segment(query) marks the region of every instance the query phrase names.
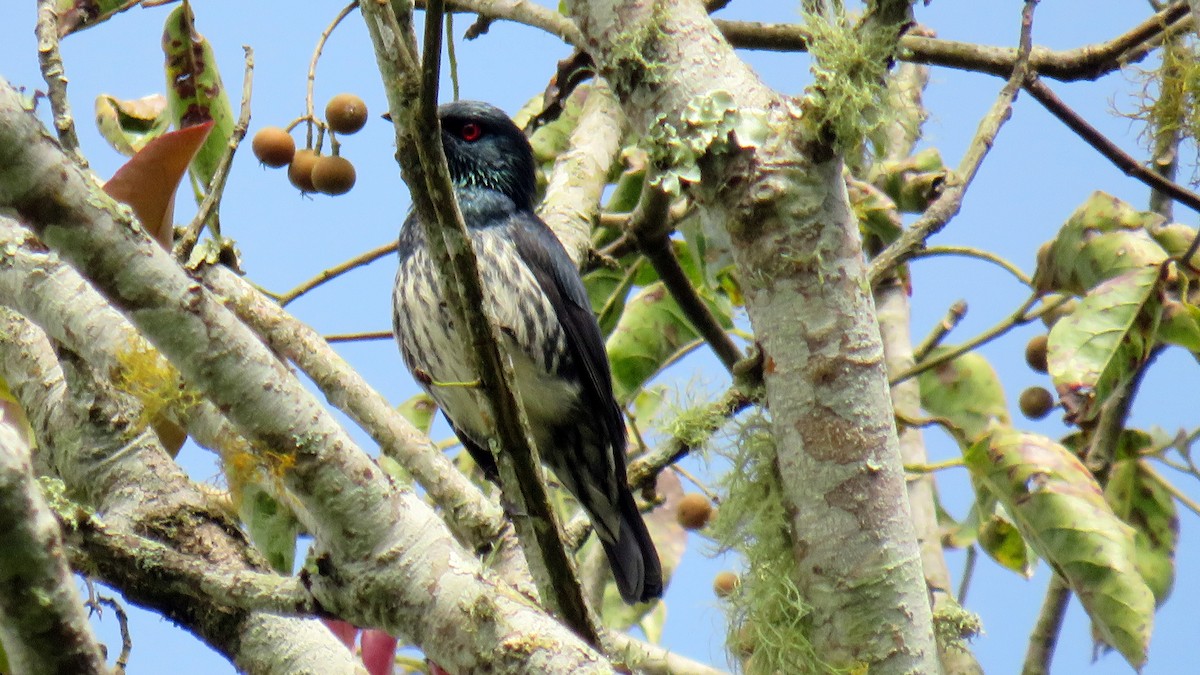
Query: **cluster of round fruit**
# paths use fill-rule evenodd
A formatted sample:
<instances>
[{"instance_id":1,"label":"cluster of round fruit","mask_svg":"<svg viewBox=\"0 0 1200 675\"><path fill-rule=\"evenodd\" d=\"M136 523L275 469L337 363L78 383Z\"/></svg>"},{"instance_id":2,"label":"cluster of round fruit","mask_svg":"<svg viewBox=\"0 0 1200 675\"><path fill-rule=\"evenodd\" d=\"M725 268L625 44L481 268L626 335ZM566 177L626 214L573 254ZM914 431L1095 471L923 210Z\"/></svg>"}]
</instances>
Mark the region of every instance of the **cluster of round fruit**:
<instances>
[{"instance_id":1,"label":"cluster of round fruit","mask_svg":"<svg viewBox=\"0 0 1200 675\"><path fill-rule=\"evenodd\" d=\"M256 133L252 142L253 153L260 162L267 166L276 168L288 166L288 176L290 183L305 193L319 192L330 195L340 195L349 191L355 183L356 175L353 163L338 154L320 155L317 150L308 148L297 151L294 140L288 131L279 127L266 127ZM344 93L333 97L325 107L325 123L332 132L345 135L352 134L363 128L367 119L367 107L359 96Z\"/></svg>"}]
</instances>

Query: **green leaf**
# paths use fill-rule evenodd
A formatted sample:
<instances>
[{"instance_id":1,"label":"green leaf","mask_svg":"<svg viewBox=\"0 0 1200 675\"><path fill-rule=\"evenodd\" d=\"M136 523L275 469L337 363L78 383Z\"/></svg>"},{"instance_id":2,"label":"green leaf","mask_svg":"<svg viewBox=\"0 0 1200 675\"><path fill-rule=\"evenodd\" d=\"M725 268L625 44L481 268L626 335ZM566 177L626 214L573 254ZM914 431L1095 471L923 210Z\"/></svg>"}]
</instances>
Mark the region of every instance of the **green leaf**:
<instances>
[{"instance_id":1,"label":"green leaf","mask_svg":"<svg viewBox=\"0 0 1200 675\"><path fill-rule=\"evenodd\" d=\"M1163 217L1153 212L1139 212L1130 205L1103 192L1096 192L1072 215L1053 241L1039 251L1037 269L1034 276L1034 287L1043 292L1064 292L1081 295L1103 282L1131 271L1161 264L1168 257L1162 246L1153 239L1146 228L1161 222Z\"/></svg>"},{"instance_id":2,"label":"green leaf","mask_svg":"<svg viewBox=\"0 0 1200 675\"><path fill-rule=\"evenodd\" d=\"M264 554L272 568L282 574L289 575L293 572L296 542L301 529L301 525L291 509L277 501L261 486L253 482L248 482L243 486L239 508L240 515L255 546Z\"/></svg>"},{"instance_id":3,"label":"green leaf","mask_svg":"<svg viewBox=\"0 0 1200 675\"><path fill-rule=\"evenodd\" d=\"M1144 363L1153 344L1158 312L1160 276L1158 267L1142 267L1100 284L1085 296L1074 311L1057 322L1049 332L1047 361L1050 375L1071 421L1082 422L1094 419L1102 403Z\"/></svg>"},{"instance_id":4,"label":"green leaf","mask_svg":"<svg viewBox=\"0 0 1200 675\"><path fill-rule=\"evenodd\" d=\"M400 404L397 408L398 412L418 429L423 434L428 435L437 410L437 405L431 397L424 393L418 393Z\"/></svg>"},{"instance_id":5,"label":"green leaf","mask_svg":"<svg viewBox=\"0 0 1200 675\"><path fill-rule=\"evenodd\" d=\"M168 109L173 121L180 129L210 121L214 122L213 130L191 163L192 174L202 186L208 186L233 134L234 118L227 91L222 82L211 44L194 28L194 18L189 5L185 3L171 12L166 22L162 42L166 63Z\"/></svg>"},{"instance_id":6,"label":"green leaf","mask_svg":"<svg viewBox=\"0 0 1200 675\"><path fill-rule=\"evenodd\" d=\"M1025 539L1001 504L994 504L990 516L979 525L979 547L1003 568L1009 569L1027 579L1033 577L1033 570L1038 564L1038 554Z\"/></svg>"},{"instance_id":7,"label":"green leaf","mask_svg":"<svg viewBox=\"0 0 1200 675\"><path fill-rule=\"evenodd\" d=\"M642 385L673 360L681 349L698 339L698 335L687 318L660 281L642 289L628 301L625 310L609 338L606 345L614 376L614 392L618 400L624 402L637 393ZM731 308L727 305L704 297L705 302L725 328L732 327Z\"/></svg>"},{"instance_id":8,"label":"green leaf","mask_svg":"<svg viewBox=\"0 0 1200 675\"><path fill-rule=\"evenodd\" d=\"M102 136L118 152L129 157L143 148L146 144L165 133L170 127L172 117L168 114L166 98L160 94L156 94L133 100L123 100L107 94L102 94L96 98L95 108L97 125Z\"/></svg>"},{"instance_id":9,"label":"green leaf","mask_svg":"<svg viewBox=\"0 0 1200 675\"><path fill-rule=\"evenodd\" d=\"M1161 606L1170 594L1175 576L1175 554L1179 532L1179 523L1174 499L1161 478L1145 462L1134 457L1127 457L1114 462L1105 489L1105 496L1117 516L1134 528L1136 561L1138 571L1154 595L1157 605ZM1142 447L1149 447L1149 436L1138 434L1146 441Z\"/></svg>"},{"instance_id":10,"label":"green leaf","mask_svg":"<svg viewBox=\"0 0 1200 675\"><path fill-rule=\"evenodd\" d=\"M1020 532L1038 554L1045 558L1076 594L1105 641L1118 649L1135 669L1144 664L1153 621L1154 596L1138 572L1133 530L1114 514L1093 476L1067 448L1045 437L1000 427L971 447L963 456L974 481L998 497Z\"/></svg>"},{"instance_id":11,"label":"green leaf","mask_svg":"<svg viewBox=\"0 0 1200 675\"><path fill-rule=\"evenodd\" d=\"M1197 229L1178 223L1156 223L1147 226L1147 230L1151 237L1173 258L1178 258L1185 253L1197 235Z\"/></svg>"},{"instance_id":12,"label":"green leaf","mask_svg":"<svg viewBox=\"0 0 1200 675\"><path fill-rule=\"evenodd\" d=\"M1161 320L1158 326L1157 339L1163 343L1178 345L1200 356L1200 308L1190 303L1170 300L1163 304Z\"/></svg>"},{"instance_id":13,"label":"green leaf","mask_svg":"<svg viewBox=\"0 0 1200 675\"><path fill-rule=\"evenodd\" d=\"M923 373L918 377L922 408L932 415L946 419L961 432L968 444L982 437L993 420L1005 425L1010 423L1007 403L1002 386L995 371L986 358L976 352L969 352L947 363ZM929 359L947 351L951 347L940 347L930 352Z\"/></svg>"}]
</instances>

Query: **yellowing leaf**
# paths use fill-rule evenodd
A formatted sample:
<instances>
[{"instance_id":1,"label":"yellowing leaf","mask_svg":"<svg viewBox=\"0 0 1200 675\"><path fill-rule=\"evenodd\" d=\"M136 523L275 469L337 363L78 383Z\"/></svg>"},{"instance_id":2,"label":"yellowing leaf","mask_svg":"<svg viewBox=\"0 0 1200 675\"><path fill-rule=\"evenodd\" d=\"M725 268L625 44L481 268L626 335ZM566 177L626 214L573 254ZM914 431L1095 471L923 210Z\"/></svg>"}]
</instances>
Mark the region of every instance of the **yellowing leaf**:
<instances>
[{"instance_id":1,"label":"yellowing leaf","mask_svg":"<svg viewBox=\"0 0 1200 675\"><path fill-rule=\"evenodd\" d=\"M1158 314L1160 276L1158 267L1141 267L1100 284L1085 296L1074 311L1057 322L1049 333L1047 361L1050 375L1071 421L1081 422L1093 419L1108 396L1143 364L1153 344Z\"/></svg>"},{"instance_id":2,"label":"yellowing leaf","mask_svg":"<svg viewBox=\"0 0 1200 675\"><path fill-rule=\"evenodd\" d=\"M1139 573L1133 529L1115 515L1091 474L1069 450L1047 438L1000 427L967 450L963 457L975 483L998 497L1025 540L1053 567L1078 597L1105 642L1115 647L1136 670L1144 664L1153 621L1155 597Z\"/></svg>"}]
</instances>

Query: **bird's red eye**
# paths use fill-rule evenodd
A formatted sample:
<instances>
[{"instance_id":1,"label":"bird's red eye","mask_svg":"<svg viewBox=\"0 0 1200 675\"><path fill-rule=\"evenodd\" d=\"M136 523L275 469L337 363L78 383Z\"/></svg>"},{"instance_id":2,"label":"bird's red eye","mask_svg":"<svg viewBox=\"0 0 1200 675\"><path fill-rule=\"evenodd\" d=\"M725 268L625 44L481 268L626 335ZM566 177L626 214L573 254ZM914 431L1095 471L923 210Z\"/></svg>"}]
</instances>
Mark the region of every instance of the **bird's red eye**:
<instances>
[{"instance_id":1,"label":"bird's red eye","mask_svg":"<svg viewBox=\"0 0 1200 675\"><path fill-rule=\"evenodd\" d=\"M482 128L477 123L465 123L460 130L460 135L465 141L472 142L477 140L482 136L483 132Z\"/></svg>"}]
</instances>

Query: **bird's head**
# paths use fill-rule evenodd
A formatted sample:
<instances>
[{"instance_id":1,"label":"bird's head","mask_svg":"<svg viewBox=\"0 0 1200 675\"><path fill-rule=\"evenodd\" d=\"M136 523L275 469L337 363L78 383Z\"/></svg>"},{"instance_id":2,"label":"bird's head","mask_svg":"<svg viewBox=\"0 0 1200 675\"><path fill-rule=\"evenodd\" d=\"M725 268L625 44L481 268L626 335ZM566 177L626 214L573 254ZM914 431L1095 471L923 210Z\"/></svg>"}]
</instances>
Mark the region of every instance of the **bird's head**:
<instances>
[{"instance_id":1,"label":"bird's head","mask_svg":"<svg viewBox=\"0 0 1200 675\"><path fill-rule=\"evenodd\" d=\"M480 187L495 190L509 196L519 208L532 209L536 187L535 166L531 147L523 132L502 110L489 104L476 101L459 101L441 105L438 112L441 124L443 145L451 177L458 187Z\"/></svg>"}]
</instances>

